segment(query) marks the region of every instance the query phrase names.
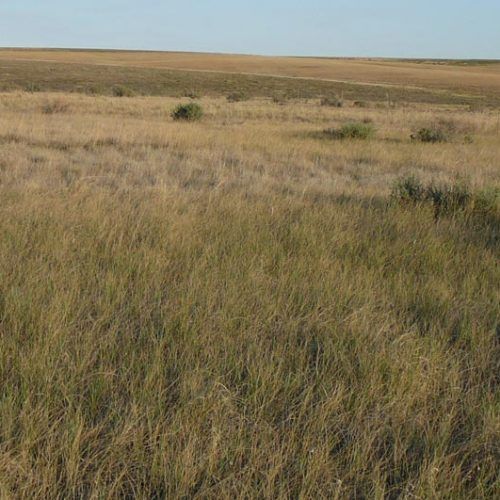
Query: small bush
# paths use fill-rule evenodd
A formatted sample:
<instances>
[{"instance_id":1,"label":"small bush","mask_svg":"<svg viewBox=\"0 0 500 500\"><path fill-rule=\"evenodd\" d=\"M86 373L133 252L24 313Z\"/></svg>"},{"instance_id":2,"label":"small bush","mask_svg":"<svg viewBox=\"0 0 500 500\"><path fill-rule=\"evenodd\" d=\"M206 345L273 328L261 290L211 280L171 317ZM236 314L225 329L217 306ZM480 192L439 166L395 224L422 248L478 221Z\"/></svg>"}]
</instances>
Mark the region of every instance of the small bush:
<instances>
[{"instance_id":1,"label":"small bush","mask_svg":"<svg viewBox=\"0 0 500 500\"><path fill-rule=\"evenodd\" d=\"M473 195L467 185L460 183L450 185L429 183L426 187L418 178L411 176L399 180L393 185L391 197L404 205L413 204L417 204L426 202L431 204L434 209L436 218L445 214L451 214L468 209L474 205L473 201L476 200L477 195ZM490 198L484 197L482 202L478 201L478 206L489 207L493 206L490 194Z\"/></svg>"},{"instance_id":2,"label":"small bush","mask_svg":"<svg viewBox=\"0 0 500 500\"><path fill-rule=\"evenodd\" d=\"M420 128L416 134L412 134L411 138L420 142L427 143L433 143L446 142L447 138L446 134L439 128Z\"/></svg>"},{"instance_id":3,"label":"small bush","mask_svg":"<svg viewBox=\"0 0 500 500\"><path fill-rule=\"evenodd\" d=\"M478 213L484 214L495 215L500 215L500 187L489 187L491 188L484 189L480 191L474 195L472 200L473 206L474 211Z\"/></svg>"},{"instance_id":4,"label":"small bush","mask_svg":"<svg viewBox=\"0 0 500 500\"><path fill-rule=\"evenodd\" d=\"M201 106L197 103L191 103L187 104L180 104L173 110L172 115L172 119L179 121L195 121L200 120L203 116L203 110Z\"/></svg>"},{"instance_id":5,"label":"small bush","mask_svg":"<svg viewBox=\"0 0 500 500\"><path fill-rule=\"evenodd\" d=\"M130 89L127 87L120 85L118 85L113 87L112 92L113 96L116 97L132 97L135 95L134 91Z\"/></svg>"},{"instance_id":6,"label":"small bush","mask_svg":"<svg viewBox=\"0 0 500 500\"><path fill-rule=\"evenodd\" d=\"M34 83L30 83L26 85L25 90L27 92L33 93L42 91L41 90L41 88L38 84Z\"/></svg>"},{"instance_id":7,"label":"small bush","mask_svg":"<svg viewBox=\"0 0 500 500\"><path fill-rule=\"evenodd\" d=\"M240 102L249 100L249 96L243 92L233 92L227 96L227 101L232 103L236 102Z\"/></svg>"},{"instance_id":8,"label":"small bush","mask_svg":"<svg viewBox=\"0 0 500 500\"><path fill-rule=\"evenodd\" d=\"M436 185L430 184L426 191L426 196L433 204L435 211L436 217L442 214L448 214L464 210L468 207L472 197L471 193L467 186L462 184L448 185Z\"/></svg>"},{"instance_id":9,"label":"small bush","mask_svg":"<svg viewBox=\"0 0 500 500\"><path fill-rule=\"evenodd\" d=\"M413 176L410 176L399 180L393 185L391 197L403 203L418 203L424 201L426 197L426 189L423 185L420 180Z\"/></svg>"},{"instance_id":10,"label":"small bush","mask_svg":"<svg viewBox=\"0 0 500 500\"><path fill-rule=\"evenodd\" d=\"M332 107L341 108L343 105L343 101L334 95L333 97L328 97L322 98L320 102L321 106Z\"/></svg>"},{"instance_id":11,"label":"small bush","mask_svg":"<svg viewBox=\"0 0 500 500\"><path fill-rule=\"evenodd\" d=\"M323 132L330 138L342 140L347 139L360 139L365 140L370 138L375 134L375 129L373 125L369 123L349 123L338 129L328 129Z\"/></svg>"}]
</instances>

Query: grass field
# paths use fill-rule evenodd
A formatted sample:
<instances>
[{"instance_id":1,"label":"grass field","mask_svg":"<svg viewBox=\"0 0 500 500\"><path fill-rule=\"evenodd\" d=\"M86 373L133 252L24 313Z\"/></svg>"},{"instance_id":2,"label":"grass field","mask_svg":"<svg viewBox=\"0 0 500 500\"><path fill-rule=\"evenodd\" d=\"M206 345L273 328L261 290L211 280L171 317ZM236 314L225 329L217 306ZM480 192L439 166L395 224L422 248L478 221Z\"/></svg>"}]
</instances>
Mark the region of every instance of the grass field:
<instances>
[{"instance_id":1,"label":"grass field","mask_svg":"<svg viewBox=\"0 0 500 500\"><path fill-rule=\"evenodd\" d=\"M414 97L387 103L385 87L322 81L121 66L128 54L56 52L53 57L82 57L82 61L20 61L0 54L1 84L12 91L0 93L0 498L343 498L490 499L500 494L499 464L500 410L499 384L500 362L500 117L493 92L480 97L460 96L451 88L393 89ZM176 122L170 115L185 90L199 92L205 117L194 123ZM396 182L414 177L430 189L431 199L394 197ZM327 131L353 123L374 127L367 140L341 140ZM443 142L425 143L412 139L424 128L443 130ZM336 94L344 88L344 107L321 106L321 98ZM115 98L107 94L119 83L142 95ZM495 63L476 65L445 64L463 70L496 71ZM242 84L249 100L230 102L224 97ZM463 188L467 196L456 206L445 202ZM154 92L158 74L173 79ZM92 85L103 86L94 96L84 92ZM37 92L23 90L35 83Z\"/></svg>"},{"instance_id":2,"label":"grass field","mask_svg":"<svg viewBox=\"0 0 500 500\"><path fill-rule=\"evenodd\" d=\"M340 94L349 99L404 103L408 102L445 103L500 108L500 61L447 62L443 61L419 61L270 57L158 52L0 49L0 89L15 90L76 91L96 94L111 94L115 85L125 85L136 93L146 95L181 96L189 92L215 97L242 90L252 96L262 97L277 96L308 98Z\"/></svg>"},{"instance_id":3,"label":"grass field","mask_svg":"<svg viewBox=\"0 0 500 500\"><path fill-rule=\"evenodd\" d=\"M436 89L469 92L475 94L500 92L500 61L472 61L472 64L457 64L451 61L402 61L385 59L313 58L248 56L241 55L207 54L168 52L85 51L77 50L24 50L2 49L0 53L0 59L36 62L51 62L146 68L209 71L228 73L297 77L345 82L431 88Z\"/></svg>"}]
</instances>

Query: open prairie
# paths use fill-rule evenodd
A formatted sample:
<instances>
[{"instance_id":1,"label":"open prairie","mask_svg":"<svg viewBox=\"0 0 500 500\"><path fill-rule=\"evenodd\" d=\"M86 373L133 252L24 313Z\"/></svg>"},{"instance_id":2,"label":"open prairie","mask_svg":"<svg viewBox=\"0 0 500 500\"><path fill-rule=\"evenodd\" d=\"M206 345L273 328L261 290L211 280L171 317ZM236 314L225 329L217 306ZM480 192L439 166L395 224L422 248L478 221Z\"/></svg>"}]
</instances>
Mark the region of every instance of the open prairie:
<instances>
[{"instance_id":1,"label":"open prairie","mask_svg":"<svg viewBox=\"0 0 500 500\"><path fill-rule=\"evenodd\" d=\"M219 93L243 86L253 93L262 96L268 95L271 90L288 92L293 94L318 95L329 91L342 92L384 100L393 97L400 101L413 100L439 102L463 102L477 104L500 104L500 61L413 61L373 59L275 57L167 52L59 50L0 49L0 85L15 82L21 86L35 78L45 90L59 90L57 86L68 84L63 90L88 87L89 81L95 90L101 84L110 84L106 75L112 74L116 82L130 81L137 92L172 95L176 91L195 89ZM75 76L81 72L81 82Z\"/></svg>"},{"instance_id":2,"label":"open prairie","mask_svg":"<svg viewBox=\"0 0 500 500\"><path fill-rule=\"evenodd\" d=\"M109 65L114 66L185 70L212 71L224 73L241 73L338 81L357 83L420 87L476 94L500 93L500 61L490 61L458 64L452 61L408 61L384 59L374 59L274 57L258 56L167 52L48 50L14 50L2 49L0 53L0 59L30 61Z\"/></svg>"},{"instance_id":3,"label":"open prairie","mask_svg":"<svg viewBox=\"0 0 500 500\"><path fill-rule=\"evenodd\" d=\"M500 115L497 103L498 65L259 58L170 54L54 51L2 51L0 63L0 105L0 498L379 498L495 498L499 495L500 381ZM205 114L197 121L174 120L171 113L179 103L198 103ZM217 70L221 73L183 71L179 69ZM385 84L395 85L388 99ZM354 80L347 84L322 79Z\"/></svg>"}]
</instances>

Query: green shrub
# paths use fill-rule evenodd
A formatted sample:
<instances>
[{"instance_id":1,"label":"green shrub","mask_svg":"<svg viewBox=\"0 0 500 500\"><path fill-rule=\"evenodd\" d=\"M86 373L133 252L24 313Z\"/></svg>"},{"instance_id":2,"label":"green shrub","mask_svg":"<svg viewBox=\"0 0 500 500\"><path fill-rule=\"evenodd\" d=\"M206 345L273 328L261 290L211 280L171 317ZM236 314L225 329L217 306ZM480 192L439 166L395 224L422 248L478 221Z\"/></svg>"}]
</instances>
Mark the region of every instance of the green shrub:
<instances>
[{"instance_id":1,"label":"green shrub","mask_svg":"<svg viewBox=\"0 0 500 500\"><path fill-rule=\"evenodd\" d=\"M365 140L371 138L375 133L375 129L373 125L369 123L349 123L338 129L328 129L324 131L325 135L333 139L337 139L341 140L348 139L360 139Z\"/></svg>"},{"instance_id":2,"label":"green shrub","mask_svg":"<svg viewBox=\"0 0 500 500\"><path fill-rule=\"evenodd\" d=\"M203 116L203 110L201 106L197 103L191 103L187 104L180 104L173 110L172 115L173 120L181 121L179 120L187 121L195 121L200 120Z\"/></svg>"},{"instance_id":3,"label":"green shrub","mask_svg":"<svg viewBox=\"0 0 500 500\"><path fill-rule=\"evenodd\" d=\"M24 91L32 93L39 92L41 91L41 87L37 84L32 82L28 84L27 84Z\"/></svg>"},{"instance_id":4,"label":"green shrub","mask_svg":"<svg viewBox=\"0 0 500 500\"><path fill-rule=\"evenodd\" d=\"M429 128L425 127L418 130L416 134L412 134L411 139L419 141L425 143L430 143L447 142L447 136L441 129L433 127L434 128Z\"/></svg>"},{"instance_id":5,"label":"green shrub","mask_svg":"<svg viewBox=\"0 0 500 500\"><path fill-rule=\"evenodd\" d=\"M330 97L326 97L322 98L320 102L321 106L334 107L341 108L343 105L343 101L336 96L332 96Z\"/></svg>"},{"instance_id":6,"label":"green shrub","mask_svg":"<svg viewBox=\"0 0 500 500\"><path fill-rule=\"evenodd\" d=\"M424 201L426 197L426 189L419 179L414 176L411 176L397 180L392 189L391 197L403 203L418 203Z\"/></svg>"},{"instance_id":7,"label":"green shrub","mask_svg":"<svg viewBox=\"0 0 500 500\"><path fill-rule=\"evenodd\" d=\"M113 96L116 97L132 97L135 95L134 91L127 87L121 85L117 85L113 87L112 92Z\"/></svg>"},{"instance_id":8,"label":"green shrub","mask_svg":"<svg viewBox=\"0 0 500 500\"><path fill-rule=\"evenodd\" d=\"M228 95L227 97L227 101L230 102L237 102L246 101L250 98L249 97L246 93L239 91L238 92L234 92Z\"/></svg>"},{"instance_id":9,"label":"green shrub","mask_svg":"<svg viewBox=\"0 0 500 500\"><path fill-rule=\"evenodd\" d=\"M493 215L498 217L500 214L500 187L491 187L482 190L475 194L472 199L473 209L476 213Z\"/></svg>"},{"instance_id":10,"label":"green shrub","mask_svg":"<svg viewBox=\"0 0 500 500\"><path fill-rule=\"evenodd\" d=\"M431 201L434 207L436 216L443 214L449 214L464 210L468 207L472 197L471 193L468 187L464 184L446 185L436 185L432 184L427 187L426 194L427 199Z\"/></svg>"},{"instance_id":11,"label":"green shrub","mask_svg":"<svg viewBox=\"0 0 500 500\"><path fill-rule=\"evenodd\" d=\"M392 189L391 197L396 200L405 205L410 204L429 203L433 206L436 217L446 214L451 214L471 208L475 203L477 195L473 195L467 185L463 183L456 183L451 185L430 183L426 186L417 178L413 176L400 179L396 182ZM493 207L492 196L478 198L477 206L489 207Z\"/></svg>"}]
</instances>

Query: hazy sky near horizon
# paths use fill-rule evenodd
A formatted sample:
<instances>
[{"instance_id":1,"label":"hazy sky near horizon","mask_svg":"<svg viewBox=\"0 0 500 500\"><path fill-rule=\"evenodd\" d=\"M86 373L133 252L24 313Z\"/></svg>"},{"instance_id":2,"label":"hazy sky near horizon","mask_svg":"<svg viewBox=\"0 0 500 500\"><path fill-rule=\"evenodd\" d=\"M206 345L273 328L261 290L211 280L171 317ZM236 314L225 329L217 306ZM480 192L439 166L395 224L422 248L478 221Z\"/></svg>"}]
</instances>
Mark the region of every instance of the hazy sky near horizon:
<instances>
[{"instance_id":1,"label":"hazy sky near horizon","mask_svg":"<svg viewBox=\"0 0 500 500\"><path fill-rule=\"evenodd\" d=\"M229 0L0 0L0 46L148 49L287 55L425 57L442 58L500 58L500 0L256 0L244 2Z\"/></svg>"}]
</instances>

